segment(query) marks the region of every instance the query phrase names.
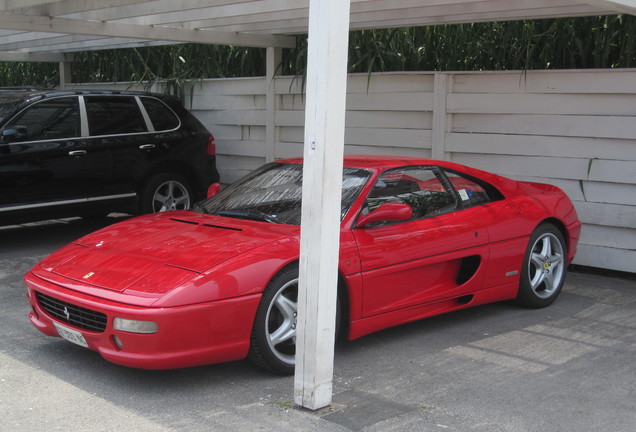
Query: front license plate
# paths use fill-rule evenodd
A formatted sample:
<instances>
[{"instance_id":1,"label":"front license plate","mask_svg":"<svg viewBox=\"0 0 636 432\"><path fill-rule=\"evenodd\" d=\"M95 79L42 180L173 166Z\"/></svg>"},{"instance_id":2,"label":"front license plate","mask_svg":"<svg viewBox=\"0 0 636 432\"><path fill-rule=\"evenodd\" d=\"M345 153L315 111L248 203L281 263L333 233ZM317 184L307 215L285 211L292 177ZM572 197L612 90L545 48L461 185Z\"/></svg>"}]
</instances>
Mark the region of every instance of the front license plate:
<instances>
[{"instance_id":1,"label":"front license plate","mask_svg":"<svg viewBox=\"0 0 636 432\"><path fill-rule=\"evenodd\" d=\"M88 345L85 339L81 333L77 331L58 324L54 322L55 327L59 335L65 339L75 344L88 348Z\"/></svg>"}]
</instances>

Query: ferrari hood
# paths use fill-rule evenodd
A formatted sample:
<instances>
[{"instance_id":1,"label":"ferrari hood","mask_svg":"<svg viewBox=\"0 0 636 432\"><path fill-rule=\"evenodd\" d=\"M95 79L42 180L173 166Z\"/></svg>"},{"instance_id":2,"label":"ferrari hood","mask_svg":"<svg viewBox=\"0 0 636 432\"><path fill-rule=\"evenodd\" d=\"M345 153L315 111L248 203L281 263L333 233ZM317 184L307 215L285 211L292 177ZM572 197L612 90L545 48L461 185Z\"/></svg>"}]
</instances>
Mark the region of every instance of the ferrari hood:
<instances>
[{"instance_id":1,"label":"ferrari hood","mask_svg":"<svg viewBox=\"0 0 636 432\"><path fill-rule=\"evenodd\" d=\"M42 262L40 266L55 274L101 288L122 292L134 285L135 292L141 290L151 294L163 294L155 282L165 287L174 287L189 280L223 262L258 247L298 234L298 227L202 215L184 211L155 214L141 217L116 224L86 236L58 251Z\"/></svg>"}]
</instances>

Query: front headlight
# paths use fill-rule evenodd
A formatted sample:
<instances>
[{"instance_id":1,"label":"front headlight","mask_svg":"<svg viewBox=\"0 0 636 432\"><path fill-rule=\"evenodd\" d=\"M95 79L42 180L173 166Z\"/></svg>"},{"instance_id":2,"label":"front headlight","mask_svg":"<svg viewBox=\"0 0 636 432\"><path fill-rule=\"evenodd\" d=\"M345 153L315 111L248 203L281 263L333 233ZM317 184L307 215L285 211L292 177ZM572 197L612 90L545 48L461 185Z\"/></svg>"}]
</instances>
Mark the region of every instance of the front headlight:
<instances>
[{"instance_id":1,"label":"front headlight","mask_svg":"<svg viewBox=\"0 0 636 432\"><path fill-rule=\"evenodd\" d=\"M155 322L147 321L130 320L128 319L116 317L113 322L113 327L117 330L127 332L147 334L157 333L158 327Z\"/></svg>"}]
</instances>

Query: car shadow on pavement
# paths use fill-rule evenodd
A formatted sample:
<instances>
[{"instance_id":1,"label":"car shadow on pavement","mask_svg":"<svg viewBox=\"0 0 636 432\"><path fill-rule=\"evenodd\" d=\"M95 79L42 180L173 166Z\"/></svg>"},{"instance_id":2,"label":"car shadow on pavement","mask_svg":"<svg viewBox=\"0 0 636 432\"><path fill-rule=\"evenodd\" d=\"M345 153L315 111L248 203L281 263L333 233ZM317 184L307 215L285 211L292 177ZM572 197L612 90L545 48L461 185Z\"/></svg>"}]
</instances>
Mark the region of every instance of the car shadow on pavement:
<instances>
[{"instance_id":1,"label":"car shadow on pavement","mask_svg":"<svg viewBox=\"0 0 636 432\"><path fill-rule=\"evenodd\" d=\"M31 250L40 248L45 251L52 252L70 242L84 235L129 218L128 214L114 213L105 217L84 219L79 217L47 220L21 224L0 226L0 254L10 253L19 250L23 254Z\"/></svg>"},{"instance_id":2,"label":"car shadow on pavement","mask_svg":"<svg viewBox=\"0 0 636 432\"><path fill-rule=\"evenodd\" d=\"M0 318L0 376L5 396L1 401L13 413L11 419L27 424L28 408L43 409L60 424L71 424L75 416L102 417L92 406L99 406L111 420L127 415L155 430L247 430L240 427L264 424L264 430L428 430L437 424L458 430L562 430L630 430L623 426L634 420L632 356L636 347L636 323L632 309L636 303L636 281L576 273L569 273L561 297L547 309L526 309L507 302L490 304L417 321L337 344L333 380L334 403L328 412L314 414L292 409L294 377L283 377L260 370L246 360L184 369L157 371L126 368L105 361L98 353L43 335L30 325L21 276L42 258L72 240L126 217L109 217L104 222L75 219L0 228L0 298L4 308Z\"/></svg>"}]
</instances>

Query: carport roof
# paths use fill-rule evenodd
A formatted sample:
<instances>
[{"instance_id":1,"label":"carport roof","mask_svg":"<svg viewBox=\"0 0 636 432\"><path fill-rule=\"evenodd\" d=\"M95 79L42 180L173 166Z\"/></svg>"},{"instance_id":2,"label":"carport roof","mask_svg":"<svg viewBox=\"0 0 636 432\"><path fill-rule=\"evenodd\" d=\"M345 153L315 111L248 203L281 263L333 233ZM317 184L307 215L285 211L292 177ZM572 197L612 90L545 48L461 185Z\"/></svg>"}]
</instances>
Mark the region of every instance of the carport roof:
<instances>
[{"instance_id":1,"label":"carport roof","mask_svg":"<svg viewBox=\"0 0 636 432\"><path fill-rule=\"evenodd\" d=\"M189 42L261 47L295 47L293 35L307 33L310 0L0 0L0 60L38 61L62 61L69 59L62 54L78 51ZM636 1L632 0L351 0L351 30L362 29L505 20L626 13L636 14Z\"/></svg>"}]
</instances>

